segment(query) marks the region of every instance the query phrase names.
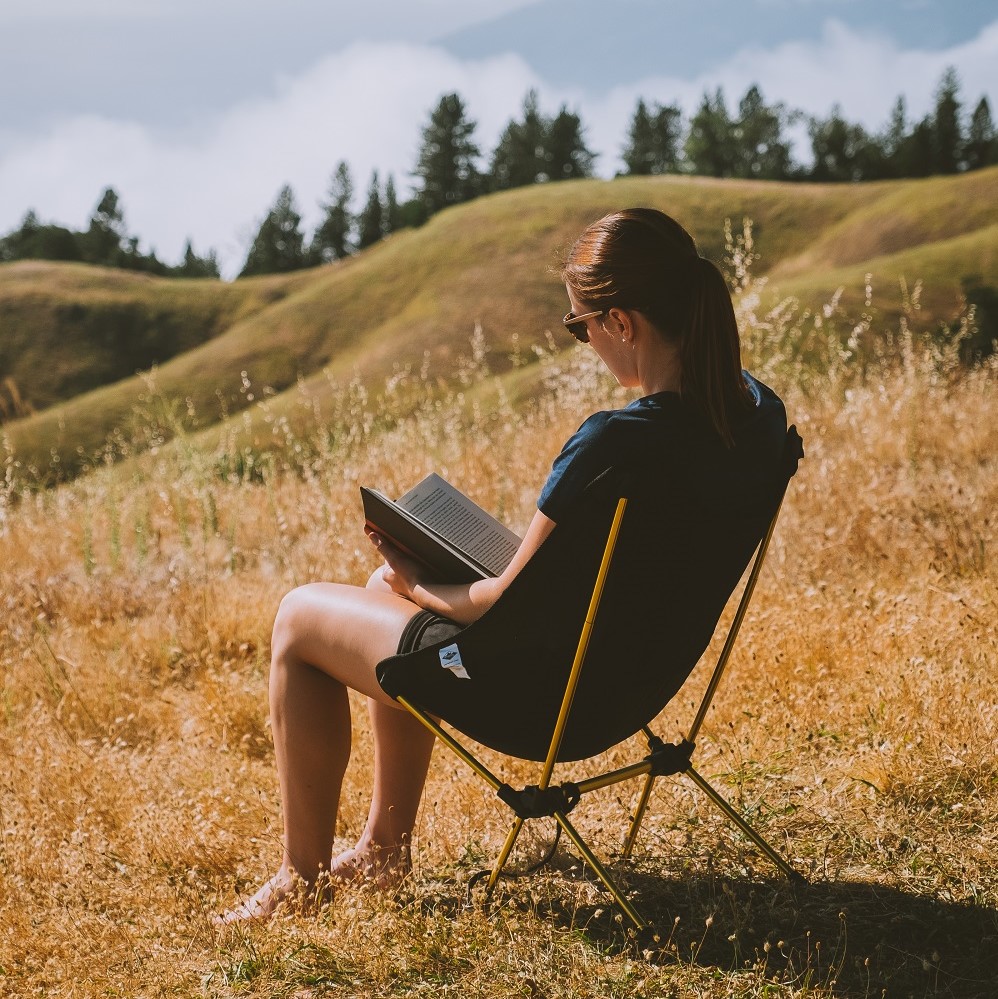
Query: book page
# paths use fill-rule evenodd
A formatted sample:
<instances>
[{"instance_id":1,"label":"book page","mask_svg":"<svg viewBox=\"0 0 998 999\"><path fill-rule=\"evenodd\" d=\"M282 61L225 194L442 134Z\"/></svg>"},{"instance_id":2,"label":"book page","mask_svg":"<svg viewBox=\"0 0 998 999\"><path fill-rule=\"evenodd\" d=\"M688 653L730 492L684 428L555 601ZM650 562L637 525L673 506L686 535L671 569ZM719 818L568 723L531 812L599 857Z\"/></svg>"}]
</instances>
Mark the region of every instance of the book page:
<instances>
[{"instance_id":1,"label":"book page","mask_svg":"<svg viewBox=\"0 0 998 999\"><path fill-rule=\"evenodd\" d=\"M431 474L397 501L398 505L487 568L495 575L500 575L512 558L520 544L520 538L439 476Z\"/></svg>"}]
</instances>

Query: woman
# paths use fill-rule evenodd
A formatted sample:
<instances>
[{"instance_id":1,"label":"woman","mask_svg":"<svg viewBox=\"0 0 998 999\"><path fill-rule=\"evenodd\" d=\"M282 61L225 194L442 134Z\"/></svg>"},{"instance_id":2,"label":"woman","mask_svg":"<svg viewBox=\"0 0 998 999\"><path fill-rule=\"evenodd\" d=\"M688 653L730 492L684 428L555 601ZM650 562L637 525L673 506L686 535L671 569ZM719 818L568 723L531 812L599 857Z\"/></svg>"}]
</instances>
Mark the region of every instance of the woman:
<instances>
[{"instance_id":1,"label":"woman","mask_svg":"<svg viewBox=\"0 0 998 999\"><path fill-rule=\"evenodd\" d=\"M708 482L715 493L737 492L761 465L774 470L785 435L785 412L774 394L742 374L736 321L726 284L715 266L699 255L692 237L673 219L654 209L632 209L605 217L587 228L572 248L562 272L571 308L563 322L576 339L591 346L622 386L639 390L640 398L620 411L593 414L559 454L519 551L501 577L457 585L426 579L419 566L374 532L367 533L385 562L364 588L319 582L298 588L283 599L274 625L270 685L271 715L284 816L284 852L279 870L249 901L221 917L224 922L267 917L293 892L314 893L319 885L364 879L385 887L398 882L410 869L409 844L432 750L433 736L383 691L375 675L375 665L388 657L447 637L486 613L541 545L587 483L611 461L658 468L676 449L677 435L695 457L684 476ZM375 749L373 794L366 827L355 846L330 860L341 784L350 753L351 725L347 688L367 695Z\"/></svg>"}]
</instances>

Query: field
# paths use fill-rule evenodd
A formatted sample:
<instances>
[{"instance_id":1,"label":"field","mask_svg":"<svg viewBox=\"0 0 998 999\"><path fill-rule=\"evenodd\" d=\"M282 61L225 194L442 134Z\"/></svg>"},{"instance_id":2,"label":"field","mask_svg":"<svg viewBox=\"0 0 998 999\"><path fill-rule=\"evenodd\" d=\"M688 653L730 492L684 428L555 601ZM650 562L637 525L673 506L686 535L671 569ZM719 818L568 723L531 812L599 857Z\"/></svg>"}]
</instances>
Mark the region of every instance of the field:
<instances>
[{"instance_id":1,"label":"field","mask_svg":"<svg viewBox=\"0 0 998 999\"><path fill-rule=\"evenodd\" d=\"M434 468L522 531L553 455L587 412L623 401L586 348L558 353L542 338L514 349L468 321L462 348L376 379L331 371L276 398L249 375L231 387L248 408L215 434L193 433L154 383L118 437L113 463L54 489L38 490L9 450L0 487L0 755L0 996L396 996L569 997L995 996L998 992L998 706L994 694L998 606L998 364L962 365L958 346L912 309L878 308L862 280L822 309L780 304L746 272L739 297L746 365L781 392L805 442L806 458L793 481L769 559L724 685L702 733L698 765L814 883L798 894L686 784L660 780L634 862L614 867L658 926L657 938L635 940L568 849L558 852L552 872L502 885L490 910L464 904L469 879L492 858L506 831L506 816L459 764L437 749L414 841L414 875L394 897L346 889L318 916L287 915L268 926L217 930L210 917L268 876L279 857L279 804L266 704L269 632L279 598L294 585L322 578L362 583L376 563L360 530L359 482L397 493ZM364 824L371 759L366 716L359 702L337 837L351 843ZM589 797L573 816L605 857L616 853L633 799L619 792ZM679 736L704 677L699 672L654 726L667 739ZM597 762L634 758L634 746ZM746 261L737 239L728 265Z\"/></svg>"}]
</instances>

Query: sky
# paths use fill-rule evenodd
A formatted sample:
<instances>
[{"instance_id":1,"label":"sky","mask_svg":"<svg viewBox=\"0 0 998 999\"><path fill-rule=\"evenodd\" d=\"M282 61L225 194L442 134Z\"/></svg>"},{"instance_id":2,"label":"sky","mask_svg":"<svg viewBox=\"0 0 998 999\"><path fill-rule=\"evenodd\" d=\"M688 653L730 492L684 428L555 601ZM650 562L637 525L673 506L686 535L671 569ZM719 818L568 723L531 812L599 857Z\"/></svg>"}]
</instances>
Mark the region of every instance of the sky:
<instances>
[{"instance_id":1,"label":"sky","mask_svg":"<svg viewBox=\"0 0 998 999\"><path fill-rule=\"evenodd\" d=\"M998 118L998 11L991 0L614 0L506 0L370 0L366 5L329 0L46 0L0 3L0 72L7 98L0 109L0 233L16 228L30 207L44 220L83 229L105 187L113 185L121 199L128 231L167 262L177 262L189 237L199 252L216 249L226 277L237 273L258 225L283 184L291 183L307 230L317 223L332 172L342 159L350 165L359 204L374 170L408 194L422 128L442 93L459 92L476 127L477 144L488 153L530 88L537 89L542 109L553 114L563 103L581 115L600 176L613 176L638 96L694 110L705 90L722 86L731 108L751 83L759 84L766 99L825 116L837 102L847 118L878 130L901 93L915 119L930 110L938 80L948 65L957 67L966 112L985 94Z\"/></svg>"}]
</instances>

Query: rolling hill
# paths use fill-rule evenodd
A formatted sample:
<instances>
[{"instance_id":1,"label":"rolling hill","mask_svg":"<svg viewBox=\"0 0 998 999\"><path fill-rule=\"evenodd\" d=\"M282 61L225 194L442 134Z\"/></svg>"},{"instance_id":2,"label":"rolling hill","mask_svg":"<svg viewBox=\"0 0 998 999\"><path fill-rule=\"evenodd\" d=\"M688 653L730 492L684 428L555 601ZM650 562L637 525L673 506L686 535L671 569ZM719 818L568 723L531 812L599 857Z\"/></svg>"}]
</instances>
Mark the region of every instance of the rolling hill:
<instances>
[{"instance_id":1,"label":"rolling hill","mask_svg":"<svg viewBox=\"0 0 998 999\"><path fill-rule=\"evenodd\" d=\"M705 255L720 259L725 219L752 219L758 274L767 276L767 297L793 296L816 308L842 287L845 306L862 307L865 277L872 274L875 307L884 323L892 323L903 307L900 283L924 282L921 322L950 321L961 306L961 280L972 275L987 285L998 285L998 168L961 176L856 185L814 185L669 177L582 181L531 187L491 196L442 212L421 229L401 231L354 258L294 275L234 282L179 282L70 265L27 263L0 265L0 381L12 376L20 395L39 411L7 422L3 429L16 457L45 480L54 466L64 475L80 467L150 396L150 377L128 373L128 337L161 338L163 355L154 377L157 396L178 400L178 425L206 429L251 404L265 386L277 396L269 403L278 414L292 405L281 393L303 381L320 400L352 377L378 383L399 367L428 365L435 376L446 377L480 322L495 369L502 370L516 347L526 352L550 330L558 337L566 300L556 273L560 258L582 227L603 213L632 204L648 204L670 211L699 237ZM90 390L59 399L90 377Z\"/></svg>"}]
</instances>

